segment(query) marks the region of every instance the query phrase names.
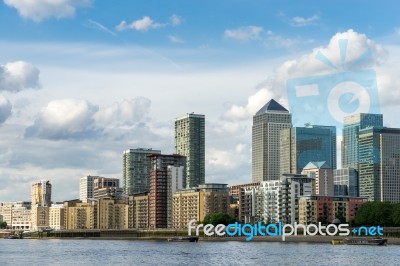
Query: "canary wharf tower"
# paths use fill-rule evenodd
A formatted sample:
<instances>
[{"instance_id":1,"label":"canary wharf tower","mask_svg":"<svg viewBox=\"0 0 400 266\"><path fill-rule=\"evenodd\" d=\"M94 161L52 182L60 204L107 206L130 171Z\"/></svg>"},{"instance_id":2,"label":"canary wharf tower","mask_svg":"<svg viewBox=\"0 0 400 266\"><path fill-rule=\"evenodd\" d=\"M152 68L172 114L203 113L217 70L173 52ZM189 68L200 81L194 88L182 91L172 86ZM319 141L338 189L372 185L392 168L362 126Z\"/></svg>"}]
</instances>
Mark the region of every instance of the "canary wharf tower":
<instances>
[{"instance_id":1,"label":"canary wharf tower","mask_svg":"<svg viewBox=\"0 0 400 266\"><path fill-rule=\"evenodd\" d=\"M253 116L252 137L252 178L253 182L273 180L278 180L280 176L280 130L292 127L291 126L291 115L288 110L273 99L272 99L267 103Z\"/></svg>"}]
</instances>

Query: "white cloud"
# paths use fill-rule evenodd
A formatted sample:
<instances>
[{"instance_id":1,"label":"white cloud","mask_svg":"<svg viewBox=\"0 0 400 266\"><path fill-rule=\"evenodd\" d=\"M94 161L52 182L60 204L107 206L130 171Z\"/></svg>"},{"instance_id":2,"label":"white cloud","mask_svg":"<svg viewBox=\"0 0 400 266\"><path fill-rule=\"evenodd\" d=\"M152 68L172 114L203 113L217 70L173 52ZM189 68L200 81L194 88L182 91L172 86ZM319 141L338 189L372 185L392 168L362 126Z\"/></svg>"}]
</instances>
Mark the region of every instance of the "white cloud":
<instances>
[{"instance_id":1,"label":"white cloud","mask_svg":"<svg viewBox=\"0 0 400 266\"><path fill-rule=\"evenodd\" d=\"M0 95L0 124L1 124L7 120L11 115L12 106L8 99L7 99L2 95Z\"/></svg>"},{"instance_id":2,"label":"white cloud","mask_svg":"<svg viewBox=\"0 0 400 266\"><path fill-rule=\"evenodd\" d=\"M350 29L350 30L338 33L333 36L326 47L322 47L314 48L312 52L302 55L295 59L291 60L285 62L275 70L273 77L264 87L248 98L247 105L232 105L224 115L224 118L233 121L250 119L262 106L272 98L278 101L285 107L289 107L286 96L286 82L289 78L314 76L319 75L335 73L342 70L342 59L338 43L339 40L347 40L348 43L346 52L345 71L362 69L369 67L378 67L387 57L387 52L382 46L367 38L365 34L358 33ZM328 58L337 69L331 67L316 59L318 54L322 54ZM372 56L360 62L356 61L367 51L370 51ZM389 95L395 96L399 95L400 101L400 95L392 89ZM382 85L386 80L381 80Z\"/></svg>"},{"instance_id":3,"label":"white cloud","mask_svg":"<svg viewBox=\"0 0 400 266\"><path fill-rule=\"evenodd\" d=\"M116 30L121 31L129 29L134 30L145 32L151 29L155 29L165 27L165 24L158 23L154 21L149 17L147 16L142 17L144 18L131 22L133 23L127 24L126 21L121 21L119 25L116 26Z\"/></svg>"},{"instance_id":4,"label":"white cloud","mask_svg":"<svg viewBox=\"0 0 400 266\"><path fill-rule=\"evenodd\" d=\"M224 34L225 38L236 39L236 40L245 41L258 39L263 30L263 28L258 26L244 26L246 27L241 27L234 29L229 29L225 30Z\"/></svg>"},{"instance_id":5,"label":"white cloud","mask_svg":"<svg viewBox=\"0 0 400 266\"><path fill-rule=\"evenodd\" d=\"M93 1L89 0L4 0L5 4L16 9L20 15L25 18L30 19L36 22L39 22L47 18L54 17L58 19L74 16L77 8L82 7L88 6Z\"/></svg>"},{"instance_id":6,"label":"white cloud","mask_svg":"<svg viewBox=\"0 0 400 266\"><path fill-rule=\"evenodd\" d=\"M24 89L31 88L35 89L39 88L39 75L40 71L33 65L29 63L22 61L17 61L15 62L8 63L4 66L0 65L0 91L18 92Z\"/></svg>"},{"instance_id":7,"label":"white cloud","mask_svg":"<svg viewBox=\"0 0 400 266\"><path fill-rule=\"evenodd\" d=\"M209 148L211 149L206 150L208 161L206 163L212 167L220 167L224 169L234 169L239 167L244 164L248 163L248 159L249 150L246 144L239 143L232 149L228 150L226 149L222 150L214 148Z\"/></svg>"},{"instance_id":8,"label":"white cloud","mask_svg":"<svg viewBox=\"0 0 400 266\"><path fill-rule=\"evenodd\" d=\"M25 133L25 137L37 137L47 139L72 139L89 138L99 133L99 129L95 125L93 116L98 111L98 107L85 100L67 99L63 99L61 100L54 100L48 103L48 105L42 109L32 126L28 127Z\"/></svg>"},{"instance_id":9,"label":"white cloud","mask_svg":"<svg viewBox=\"0 0 400 266\"><path fill-rule=\"evenodd\" d=\"M171 43L180 44L184 43L184 42L181 38L174 35L169 35L168 38Z\"/></svg>"},{"instance_id":10,"label":"white cloud","mask_svg":"<svg viewBox=\"0 0 400 266\"><path fill-rule=\"evenodd\" d=\"M139 97L131 100L124 100L121 102L115 102L110 106L100 109L94 116L95 121L99 124L105 127L112 125L117 126L131 126L138 122L145 121L148 117L150 111L151 101L147 98L143 97Z\"/></svg>"},{"instance_id":11,"label":"white cloud","mask_svg":"<svg viewBox=\"0 0 400 266\"><path fill-rule=\"evenodd\" d=\"M274 98L278 101L280 100L280 96L275 93L272 88L268 87L269 88L263 88L258 91L253 95L249 97L246 106L241 106L235 105L231 106L229 110L224 114L224 118L228 120L245 120L249 119L261 108L271 99Z\"/></svg>"},{"instance_id":12,"label":"white cloud","mask_svg":"<svg viewBox=\"0 0 400 266\"><path fill-rule=\"evenodd\" d=\"M139 97L131 100L124 100L121 102L115 102L110 106L102 108L85 100L70 99L54 100L48 103L40 112L32 125L26 129L25 136L56 140L61 139L85 139L96 138L102 135L105 131L110 130L121 129L122 127L143 126L138 124L144 123L149 119L148 115L150 110L151 101L144 97Z\"/></svg>"},{"instance_id":13,"label":"white cloud","mask_svg":"<svg viewBox=\"0 0 400 266\"><path fill-rule=\"evenodd\" d=\"M314 15L312 16L307 18L298 16L294 17L290 20L290 25L296 27L302 27L314 24L314 23L320 19L318 15Z\"/></svg>"},{"instance_id":14,"label":"white cloud","mask_svg":"<svg viewBox=\"0 0 400 266\"><path fill-rule=\"evenodd\" d=\"M173 14L169 19L170 24L174 26L180 25L182 22L182 18L179 16L175 14Z\"/></svg>"}]
</instances>

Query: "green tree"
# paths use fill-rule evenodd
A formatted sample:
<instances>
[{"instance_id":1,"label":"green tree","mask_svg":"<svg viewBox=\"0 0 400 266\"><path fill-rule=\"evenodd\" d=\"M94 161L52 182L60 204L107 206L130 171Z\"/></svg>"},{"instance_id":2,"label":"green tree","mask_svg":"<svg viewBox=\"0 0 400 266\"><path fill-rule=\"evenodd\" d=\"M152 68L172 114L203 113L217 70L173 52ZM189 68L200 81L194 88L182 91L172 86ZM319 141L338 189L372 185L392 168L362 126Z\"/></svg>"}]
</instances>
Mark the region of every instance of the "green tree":
<instances>
[{"instance_id":1,"label":"green tree","mask_svg":"<svg viewBox=\"0 0 400 266\"><path fill-rule=\"evenodd\" d=\"M0 229L6 229L7 227L7 222L3 221L4 222L0 222Z\"/></svg>"},{"instance_id":2,"label":"green tree","mask_svg":"<svg viewBox=\"0 0 400 266\"><path fill-rule=\"evenodd\" d=\"M227 213L214 213L212 214L206 215L203 221L203 224L213 224L214 226L220 224L228 225L229 224L236 222L236 220L228 215Z\"/></svg>"},{"instance_id":3,"label":"green tree","mask_svg":"<svg viewBox=\"0 0 400 266\"><path fill-rule=\"evenodd\" d=\"M368 226L374 225L387 226L393 226L400 225L400 204L395 204L388 202L375 202L368 202L361 205L357 212L354 222L354 225L359 226L363 226L361 225Z\"/></svg>"},{"instance_id":4,"label":"green tree","mask_svg":"<svg viewBox=\"0 0 400 266\"><path fill-rule=\"evenodd\" d=\"M395 226L400 226L400 203L396 203L398 204L394 204L392 212L391 221L392 219L392 225Z\"/></svg>"},{"instance_id":5,"label":"green tree","mask_svg":"<svg viewBox=\"0 0 400 266\"><path fill-rule=\"evenodd\" d=\"M341 223L346 223L346 218L344 217L343 212L338 212L337 214L336 212L335 218L340 220Z\"/></svg>"}]
</instances>

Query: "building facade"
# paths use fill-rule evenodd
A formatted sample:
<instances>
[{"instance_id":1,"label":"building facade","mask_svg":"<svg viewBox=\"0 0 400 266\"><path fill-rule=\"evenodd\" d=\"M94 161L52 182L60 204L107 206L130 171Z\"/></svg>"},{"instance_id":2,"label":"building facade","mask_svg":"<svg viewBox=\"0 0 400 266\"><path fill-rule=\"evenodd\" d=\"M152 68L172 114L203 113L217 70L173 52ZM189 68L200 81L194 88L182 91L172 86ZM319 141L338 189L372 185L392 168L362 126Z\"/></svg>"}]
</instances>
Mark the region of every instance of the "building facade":
<instances>
[{"instance_id":1,"label":"building facade","mask_svg":"<svg viewBox=\"0 0 400 266\"><path fill-rule=\"evenodd\" d=\"M101 198L96 200L94 205L95 223L95 229L128 229L128 203L121 199L109 198Z\"/></svg>"},{"instance_id":2,"label":"building facade","mask_svg":"<svg viewBox=\"0 0 400 266\"><path fill-rule=\"evenodd\" d=\"M53 204L49 209L49 227L53 229L54 230L64 230L65 228L65 209L64 204Z\"/></svg>"},{"instance_id":3,"label":"building facade","mask_svg":"<svg viewBox=\"0 0 400 266\"><path fill-rule=\"evenodd\" d=\"M313 178L313 188L312 192L316 195L327 196L334 196L333 169L324 161L320 162L310 162L303 168L302 174L305 174Z\"/></svg>"},{"instance_id":4,"label":"building facade","mask_svg":"<svg viewBox=\"0 0 400 266\"><path fill-rule=\"evenodd\" d=\"M152 154L161 154L161 150L146 149L142 148L133 149L125 150L123 154L123 190L124 194L130 195L140 193L149 192L149 181L150 161L147 155Z\"/></svg>"},{"instance_id":5,"label":"building facade","mask_svg":"<svg viewBox=\"0 0 400 266\"><path fill-rule=\"evenodd\" d=\"M256 182L272 180L279 180L280 176L280 131L291 127L291 116L288 110L274 100L272 98L268 103L261 108L253 117L252 136L252 181Z\"/></svg>"},{"instance_id":6,"label":"building facade","mask_svg":"<svg viewBox=\"0 0 400 266\"><path fill-rule=\"evenodd\" d=\"M189 188L196 187L201 184L205 184L205 116L203 115L191 113L176 119L175 124L175 153L186 157L186 187Z\"/></svg>"},{"instance_id":7,"label":"building facade","mask_svg":"<svg viewBox=\"0 0 400 266\"><path fill-rule=\"evenodd\" d=\"M336 167L336 127L330 126L307 125L306 127L296 127L284 129L280 132L280 173L301 173L302 169L311 161L325 161L326 165L333 169L337 168Z\"/></svg>"},{"instance_id":8,"label":"building facade","mask_svg":"<svg viewBox=\"0 0 400 266\"><path fill-rule=\"evenodd\" d=\"M142 229L149 228L149 224L148 220L149 214L149 198L148 193L140 193L138 194L130 195L129 197L128 216L128 228L140 228Z\"/></svg>"},{"instance_id":9,"label":"building facade","mask_svg":"<svg viewBox=\"0 0 400 266\"><path fill-rule=\"evenodd\" d=\"M70 230L83 229L96 229L95 220L95 216L96 218L94 205L92 202L84 203L79 200L72 200L64 202L65 214L64 218L65 222L64 222L66 229Z\"/></svg>"},{"instance_id":10,"label":"building facade","mask_svg":"<svg viewBox=\"0 0 400 266\"><path fill-rule=\"evenodd\" d=\"M31 212L31 221L33 230L38 230L41 228L45 228L49 226L49 207L51 207L51 198L52 186L49 181L45 180L41 181L33 184L31 190L31 205L32 203Z\"/></svg>"},{"instance_id":11,"label":"building facade","mask_svg":"<svg viewBox=\"0 0 400 266\"><path fill-rule=\"evenodd\" d=\"M310 195L312 196L304 196L299 199L299 218L298 222L305 225L312 224L317 224L319 221L323 224L327 224L332 223L335 218L342 218L341 222L344 223L354 220L357 211L361 205L368 201L366 198L340 197L324 196Z\"/></svg>"},{"instance_id":12,"label":"building facade","mask_svg":"<svg viewBox=\"0 0 400 266\"><path fill-rule=\"evenodd\" d=\"M88 200L93 199L93 183L95 178L102 178L99 176L92 176L88 175L88 176L83 177L80 179L79 188L79 199L83 202L88 202Z\"/></svg>"},{"instance_id":13,"label":"building facade","mask_svg":"<svg viewBox=\"0 0 400 266\"><path fill-rule=\"evenodd\" d=\"M172 197L171 193L172 181L171 168L168 166L173 166L180 169L182 176L182 180L186 180L186 156L174 155L152 154L153 155L148 155L150 159L150 175L149 208L149 228L167 228L170 220L169 213L170 209L169 204ZM182 183L182 187L186 186Z\"/></svg>"},{"instance_id":14,"label":"building facade","mask_svg":"<svg viewBox=\"0 0 400 266\"><path fill-rule=\"evenodd\" d=\"M359 157L360 161L359 166L359 175L360 197L366 197L370 200L377 201L389 201L395 203L400 202L400 129L392 128L367 128L359 132Z\"/></svg>"},{"instance_id":15,"label":"building facade","mask_svg":"<svg viewBox=\"0 0 400 266\"><path fill-rule=\"evenodd\" d=\"M297 221L299 217L298 208L298 202L300 197L312 194L312 185L314 178L306 175L298 174L283 174L279 180L274 180L261 182L260 187L261 212L260 219L261 220L266 223L274 223L281 222L285 224L292 224Z\"/></svg>"},{"instance_id":16,"label":"building facade","mask_svg":"<svg viewBox=\"0 0 400 266\"><path fill-rule=\"evenodd\" d=\"M343 138L341 146L342 156L342 168L353 168L359 171L359 164L360 160L359 155L359 132L364 129L372 127L376 127L380 128L383 127L383 114L376 114L360 113L358 114L352 115L344 118L343 133Z\"/></svg>"},{"instance_id":17,"label":"building facade","mask_svg":"<svg viewBox=\"0 0 400 266\"><path fill-rule=\"evenodd\" d=\"M356 169L350 168L345 168L343 169L336 169L333 171L334 191L334 196L340 196L359 197L359 179L358 172Z\"/></svg>"},{"instance_id":18,"label":"building facade","mask_svg":"<svg viewBox=\"0 0 400 266\"><path fill-rule=\"evenodd\" d=\"M227 213L229 201L229 190L226 184L220 184L211 183L200 185L196 188L181 190L174 193L173 195L172 228L187 228L188 223L190 220L203 221L206 215L217 213Z\"/></svg>"},{"instance_id":19,"label":"building facade","mask_svg":"<svg viewBox=\"0 0 400 266\"><path fill-rule=\"evenodd\" d=\"M117 197L121 196L123 192L122 188L120 188L119 184L119 180L118 178L114 178L96 177L93 182L93 199L97 200L98 199L112 197Z\"/></svg>"}]
</instances>

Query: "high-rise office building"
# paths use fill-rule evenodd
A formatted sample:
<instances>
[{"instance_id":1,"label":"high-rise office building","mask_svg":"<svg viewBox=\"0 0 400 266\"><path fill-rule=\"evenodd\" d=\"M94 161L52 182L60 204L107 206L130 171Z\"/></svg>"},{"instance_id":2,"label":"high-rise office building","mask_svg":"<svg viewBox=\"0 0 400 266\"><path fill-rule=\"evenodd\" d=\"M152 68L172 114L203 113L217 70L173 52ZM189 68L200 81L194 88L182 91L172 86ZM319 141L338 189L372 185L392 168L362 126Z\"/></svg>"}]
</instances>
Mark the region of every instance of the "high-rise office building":
<instances>
[{"instance_id":1,"label":"high-rise office building","mask_svg":"<svg viewBox=\"0 0 400 266\"><path fill-rule=\"evenodd\" d=\"M200 184L205 184L205 115L191 113L184 116L177 118L175 122L175 153L186 157L186 172L187 170L186 179L186 187L189 188L196 187Z\"/></svg>"},{"instance_id":2,"label":"high-rise office building","mask_svg":"<svg viewBox=\"0 0 400 266\"><path fill-rule=\"evenodd\" d=\"M138 148L134 149L125 150L123 154L123 190L125 194L130 195L140 193L144 193L149 191L149 173L150 161L147 155L152 154L160 154L162 151L158 150Z\"/></svg>"},{"instance_id":3,"label":"high-rise office building","mask_svg":"<svg viewBox=\"0 0 400 266\"><path fill-rule=\"evenodd\" d=\"M359 132L359 174L360 196L363 197L368 197L369 200L381 201L400 202L400 129L394 128L367 128Z\"/></svg>"},{"instance_id":4,"label":"high-rise office building","mask_svg":"<svg viewBox=\"0 0 400 266\"><path fill-rule=\"evenodd\" d=\"M360 160L359 155L359 132L364 129L372 127L383 127L383 114L376 114L360 113L358 114L352 115L344 118L343 133L343 138L341 146L342 154L342 168L353 168L359 171L359 164Z\"/></svg>"},{"instance_id":5,"label":"high-rise office building","mask_svg":"<svg viewBox=\"0 0 400 266\"><path fill-rule=\"evenodd\" d=\"M325 165L332 169L336 169L336 127L332 126L307 125L306 127L294 127L281 130L280 135L280 173L301 173L302 169L311 161L325 161Z\"/></svg>"},{"instance_id":6,"label":"high-rise office building","mask_svg":"<svg viewBox=\"0 0 400 266\"><path fill-rule=\"evenodd\" d=\"M186 156L176 155L153 154L148 155L150 159L150 165L149 208L149 228L169 228L172 219L171 215L172 211L172 195L175 191L177 187L185 187L186 173ZM178 180L182 180L182 184L177 184Z\"/></svg>"},{"instance_id":7,"label":"high-rise office building","mask_svg":"<svg viewBox=\"0 0 400 266\"><path fill-rule=\"evenodd\" d=\"M253 116L252 137L252 181L257 182L271 180L278 180L280 176L280 131L291 127L291 115L288 110L278 103L273 98L267 103Z\"/></svg>"}]
</instances>

